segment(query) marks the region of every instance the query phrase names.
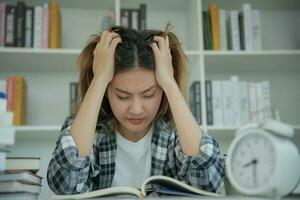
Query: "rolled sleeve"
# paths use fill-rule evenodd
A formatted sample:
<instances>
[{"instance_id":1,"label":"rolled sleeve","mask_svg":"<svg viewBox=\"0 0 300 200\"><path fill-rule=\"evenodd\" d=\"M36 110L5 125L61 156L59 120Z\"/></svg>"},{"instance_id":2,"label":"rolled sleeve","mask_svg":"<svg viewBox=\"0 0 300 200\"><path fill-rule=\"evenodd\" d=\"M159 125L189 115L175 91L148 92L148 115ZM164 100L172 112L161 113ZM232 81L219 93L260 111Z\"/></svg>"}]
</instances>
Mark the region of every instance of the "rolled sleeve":
<instances>
[{"instance_id":1,"label":"rolled sleeve","mask_svg":"<svg viewBox=\"0 0 300 200\"><path fill-rule=\"evenodd\" d=\"M92 190L93 185L91 179L99 174L100 168L95 161L96 160L94 152L94 148L89 156L83 157L79 157L78 150L74 140L69 131L71 125L73 120L71 118L67 118L65 122L61 131L61 134L56 144L56 147L52 155L52 158L49 164L47 173L47 177L48 183L51 189L57 194L71 194L87 192Z\"/></svg>"},{"instance_id":2,"label":"rolled sleeve","mask_svg":"<svg viewBox=\"0 0 300 200\"><path fill-rule=\"evenodd\" d=\"M188 156L183 153L180 147L179 140L177 136L176 143L174 150L175 150L175 157L178 168L178 174L181 179L191 185L208 191L215 192L222 194L225 194L224 187L225 163L223 158L220 154L218 143L206 132L202 131L203 135L200 144L200 154L195 156Z\"/></svg>"}]
</instances>

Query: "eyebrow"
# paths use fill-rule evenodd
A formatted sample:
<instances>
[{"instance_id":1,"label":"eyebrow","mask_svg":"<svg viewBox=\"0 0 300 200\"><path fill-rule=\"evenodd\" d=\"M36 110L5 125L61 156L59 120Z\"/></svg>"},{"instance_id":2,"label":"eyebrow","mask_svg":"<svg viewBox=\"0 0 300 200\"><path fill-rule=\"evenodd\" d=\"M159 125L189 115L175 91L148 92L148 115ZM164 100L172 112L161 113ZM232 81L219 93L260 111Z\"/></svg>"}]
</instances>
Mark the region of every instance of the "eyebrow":
<instances>
[{"instance_id":1,"label":"eyebrow","mask_svg":"<svg viewBox=\"0 0 300 200\"><path fill-rule=\"evenodd\" d=\"M131 93L127 91L117 88L115 88L116 91L128 94L130 95ZM145 90L140 93L145 93L149 91L153 88L157 86L155 85L152 86Z\"/></svg>"}]
</instances>

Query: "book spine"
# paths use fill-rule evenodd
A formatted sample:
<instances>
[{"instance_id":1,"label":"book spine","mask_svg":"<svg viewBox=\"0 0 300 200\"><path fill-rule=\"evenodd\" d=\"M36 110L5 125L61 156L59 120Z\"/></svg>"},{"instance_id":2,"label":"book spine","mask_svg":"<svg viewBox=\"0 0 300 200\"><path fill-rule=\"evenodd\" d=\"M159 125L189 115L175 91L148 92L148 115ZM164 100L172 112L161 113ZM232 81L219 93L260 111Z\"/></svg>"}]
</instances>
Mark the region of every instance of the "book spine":
<instances>
[{"instance_id":1,"label":"book spine","mask_svg":"<svg viewBox=\"0 0 300 200\"><path fill-rule=\"evenodd\" d=\"M5 162L6 164L5 160L6 162L6 152L4 151L0 151L0 172L1 172L5 171L6 167Z\"/></svg>"},{"instance_id":2,"label":"book spine","mask_svg":"<svg viewBox=\"0 0 300 200\"><path fill-rule=\"evenodd\" d=\"M257 82L256 85L256 103L257 107L256 105L257 110L258 122L260 123L264 121L264 115L265 111L263 99L262 83L261 82Z\"/></svg>"},{"instance_id":3,"label":"book spine","mask_svg":"<svg viewBox=\"0 0 300 200\"><path fill-rule=\"evenodd\" d=\"M214 125L219 126L223 126L223 113L222 96L221 81L217 80L213 80L212 83L212 93L213 115L213 119Z\"/></svg>"},{"instance_id":4,"label":"book spine","mask_svg":"<svg viewBox=\"0 0 300 200\"><path fill-rule=\"evenodd\" d=\"M18 2L16 8L16 46L19 47L25 47L25 14L26 6L24 2Z\"/></svg>"},{"instance_id":5,"label":"book spine","mask_svg":"<svg viewBox=\"0 0 300 200\"><path fill-rule=\"evenodd\" d=\"M49 46L49 7L48 3L44 3L42 9L42 48L48 48Z\"/></svg>"},{"instance_id":6,"label":"book spine","mask_svg":"<svg viewBox=\"0 0 300 200\"><path fill-rule=\"evenodd\" d=\"M125 27L129 28L129 10L125 9L121 9L121 25Z\"/></svg>"},{"instance_id":7,"label":"book spine","mask_svg":"<svg viewBox=\"0 0 300 200\"><path fill-rule=\"evenodd\" d=\"M6 18L5 27L5 46L9 47L13 47L16 46L16 11L16 7L11 5L7 5L6 8L6 15L5 20Z\"/></svg>"},{"instance_id":8,"label":"book spine","mask_svg":"<svg viewBox=\"0 0 300 200\"><path fill-rule=\"evenodd\" d=\"M202 13L202 23L203 35L203 39L204 49L207 50L208 50L208 37L207 30L206 25L207 27L206 23L207 23L205 19L206 12L204 10Z\"/></svg>"},{"instance_id":9,"label":"book spine","mask_svg":"<svg viewBox=\"0 0 300 200\"><path fill-rule=\"evenodd\" d=\"M206 82L205 80L206 96L206 100L207 116L207 125L212 125L214 124L213 119L213 114L212 97L212 85L211 80L207 80Z\"/></svg>"},{"instance_id":10,"label":"book spine","mask_svg":"<svg viewBox=\"0 0 300 200\"><path fill-rule=\"evenodd\" d=\"M7 104L7 93L6 88L7 90L7 85L5 80L0 80L0 113L2 112L6 112Z\"/></svg>"},{"instance_id":11,"label":"book spine","mask_svg":"<svg viewBox=\"0 0 300 200\"><path fill-rule=\"evenodd\" d=\"M239 85L239 80L238 76L231 76L232 93L233 105L233 112L234 118L233 116L234 121L233 125L238 126L240 126L240 102Z\"/></svg>"},{"instance_id":12,"label":"book spine","mask_svg":"<svg viewBox=\"0 0 300 200\"><path fill-rule=\"evenodd\" d=\"M6 111L4 112L0 112L0 126L12 126L13 124L13 113L11 112ZM0 141L0 145L1 147L1 143Z\"/></svg>"},{"instance_id":13,"label":"book spine","mask_svg":"<svg viewBox=\"0 0 300 200\"><path fill-rule=\"evenodd\" d=\"M139 17L139 11L134 9L132 9L131 11L130 9L131 24L131 28L136 30L140 30L138 28L139 24L138 26L139 22L138 24L139 19L138 21Z\"/></svg>"},{"instance_id":14,"label":"book spine","mask_svg":"<svg viewBox=\"0 0 300 200\"><path fill-rule=\"evenodd\" d=\"M224 122L224 126L232 126L234 123L233 103L232 96L232 85L230 80L223 80L222 83L223 104L224 112L223 111L224 117L223 115Z\"/></svg>"},{"instance_id":15,"label":"book spine","mask_svg":"<svg viewBox=\"0 0 300 200\"><path fill-rule=\"evenodd\" d=\"M252 18L251 5L249 4L243 4L243 13L244 25L245 43L245 50L253 50L253 41L252 36L253 32L252 27Z\"/></svg>"},{"instance_id":16,"label":"book spine","mask_svg":"<svg viewBox=\"0 0 300 200\"><path fill-rule=\"evenodd\" d=\"M10 76L6 78L7 92L7 109L5 110L12 112L13 112L13 98L14 82L14 77L12 76Z\"/></svg>"},{"instance_id":17,"label":"book spine","mask_svg":"<svg viewBox=\"0 0 300 200\"><path fill-rule=\"evenodd\" d=\"M220 26L219 30L220 28L220 34L221 46L221 50L226 50L228 49L227 42L227 38L226 21L226 11L222 9L219 10L219 16Z\"/></svg>"},{"instance_id":18,"label":"book spine","mask_svg":"<svg viewBox=\"0 0 300 200\"><path fill-rule=\"evenodd\" d=\"M271 105L270 94L270 86L269 81L263 81L261 82L262 98L264 110L264 121L266 121L272 119Z\"/></svg>"},{"instance_id":19,"label":"book spine","mask_svg":"<svg viewBox=\"0 0 300 200\"><path fill-rule=\"evenodd\" d=\"M196 81L195 84L195 105L197 120L198 124L202 124L202 114L201 99L201 83L200 81Z\"/></svg>"},{"instance_id":20,"label":"book spine","mask_svg":"<svg viewBox=\"0 0 300 200\"><path fill-rule=\"evenodd\" d=\"M239 24L240 44L240 48L241 50L245 50L245 35L244 24L244 20L243 13L239 13L238 18Z\"/></svg>"},{"instance_id":21,"label":"book spine","mask_svg":"<svg viewBox=\"0 0 300 200\"><path fill-rule=\"evenodd\" d=\"M25 31L25 47L33 47L33 19L34 11L33 7L27 7L26 10L26 14Z\"/></svg>"},{"instance_id":22,"label":"book spine","mask_svg":"<svg viewBox=\"0 0 300 200\"><path fill-rule=\"evenodd\" d=\"M1 126L0 142L0 146L6 145L4 146L10 146L15 144L15 128L11 126L8 126L4 127L6 126L2 127Z\"/></svg>"},{"instance_id":23,"label":"book spine","mask_svg":"<svg viewBox=\"0 0 300 200\"><path fill-rule=\"evenodd\" d=\"M140 10L139 8L140 18L139 16L140 20L140 26L139 26L141 31L147 30L146 29L146 11L147 13L146 8L146 4L140 4Z\"/></svg>"},{"instance_id":24,"label":"book spine","mask_svg":"<svg viewBox=\"0 0 300 200\"><path fill-rule=\"evenodd\" d=\"M230 27L230 46L232 50L240 50L240 37L239 28L238 15L238 11L230 11L229 23Z\"/></svg>"},{"instance_id":25,"label":"book spine","mask_svg":"<svg viewBox=\"0 0 300 200\"><path fill-rule=\"evenodd\" d=\"M219 17L219 9L215 3L213 3L209 5L209 11L211 23L212 32L213 50L220 50L220 40Z\"/></svg>"},{"instance_id":26,"label":"book spine","mask_svg":"<svg viewBox=\"0 0 300 200\"><path fill-rule=\"evenodd\" d=\"M195 94L196 96L195 92L196 94L195 87L195 83L192 83L192 84L189 89L189 106L191 111L193 115L197 122L197 119L195 107Z\"/></svg>"},{"instance_id":27,"label":"book spine","mask_svg":"<svg viewBox=\"0 0 300 200\"><path fill-rule=\"evenodd\" d=\"M244 81L240 81L239 85L240 91L240 119L241 125L244 125L250 122L249 103L248 82Z\"/></svg>"},{"instance_id":28,"label":"book spine","mask_svg":"<svg viewBox=\"0 0 300 200\"><path fill-rule=\"evenodd\" d=\"M59 6L56 0L52 0L50 3L50 38L49 47L52 48L60 48L61 44L61 19Z\"/></svg>"},{"instance_id":29,"label":"book spine","mask_svg":"<svg viewBox=\"0 0 300 200\"><path fill-rule=\"evenodd\" d=\"M6 13L5 15L6 11L6 4L2 2L0 2L0 47L3 46L4 46L5 42L5 23L6 19L5 21Z\"/></svg>"},{"instance_id":30,"label":"book spine","mask_svg":"<svg viewBox=\"0 0 300 200\"><path fill-rule=\"evenodd\" d=\"M14 108L13 113L14 111L13 124L16 125L25 125L26 121L26 99L27 89L25 79L21 76L15 76L14 79L14 88L13 92L14 98Z\"/></svg>"},{"instance_id":31,"label":"book spine","mask_svg":"<svg viewBox=\"0 0 300 200\"><path fill-rule=\"evenodd\" d=\"M249 82L248 87L249 85L249 98L250 112L250 116L251 122L258 122L257 110L256 95L256 84L252 82Z\"/></svg>"},{"instance_id":32,"label":"book spine","mask_svg":"<svg viewBox=\"0 0 300 200\"><path fill-rule=\"evenodd\" d=\"M78 83L76 82L71 82L70 85L70 115L75 115L77 111L78 107L79 97L78 88L79 90Z\"/></svg>"},{"instance_id":33,"label":"book spine","mask_svg":"<svg viewBox=\"0 0 300 200\"><path fill-rule=\"evenodd\" d=\"M204 21L206 40L206 49L208 50L212 50L212 35L211 26L210 19L208 11L204 11L203 14Z\"/></svg>"},{"instance_id":34,"label":"book spine","mask_svg":"<svg viewBox=\"0 0 300 200\"><path fill-rule=\"evenodd\" d=\"M40 6L35 6L34 9L34 48L41 48L42 46L42 7Z\"/></svg>"},{"instance_id":35,"label":"book spine","mask_svg":"<svg viewBox=\"0 0 300 200\"><path fill-rule=\"evenodd\" d=\"M258 10L252 10L252 21L253 37L253 49L256 50L260 50L262 49L261 34L261 28L260 15L260 11Z\"/></svg>"}]
</instances>

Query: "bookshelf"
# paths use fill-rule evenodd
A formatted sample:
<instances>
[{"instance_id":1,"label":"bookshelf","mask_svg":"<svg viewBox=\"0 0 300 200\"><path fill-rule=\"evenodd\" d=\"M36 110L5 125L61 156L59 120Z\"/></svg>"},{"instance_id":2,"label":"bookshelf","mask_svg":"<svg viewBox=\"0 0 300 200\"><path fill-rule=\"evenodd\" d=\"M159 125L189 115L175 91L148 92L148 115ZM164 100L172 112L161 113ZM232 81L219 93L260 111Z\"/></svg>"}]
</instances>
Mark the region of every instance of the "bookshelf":
<instances>
[{"instance_id":1,"label":"bookshelf","mask_svg":"<svg viewBox=\"0 0 300 200\"><path fill-rule=\"evenodd\" d=\"M203 126L219 142L222 152L226 153L237 127L206 126L206 109L204 80L222 80L229 79L230 75L238 75L240 80L255 81L269 80L271 89L271 103L273 107L279 110L283 120L293 125L296 130L296 141L300 146L300 92L299 88L300 82L300 2L296 0L275 1L271 0L262 1L258 0L191 0L187 1L177 0L116 0L112 1L104 0L59 0L62 16L62 49L54 49L8 48L0 47L0 80L8 75L21 74L26 78L28 86L28 110L27 117L28 125L17 127L16 144L11 150L10 156L42 156L42 162L40 175L44 177L43 188L40 199L47 199L51 193L46 182L46 169L61 126L69 111L69 83L78 80L79 71L76 62L77 57L89 36L100 31L101 21L111 8L116 11L116 16L120 16L120 8L137 8L140 3L147 3L147 28L163 29L169 21L174 27L174 31L182 42L189 61L189 84L198 79L202 81L202 112ZM261 10L262 38L262 50L256 51L212 51L204 50L202 27L202 11L207 10L210 2L216 2L219 7L226 10L241 9L243 3L250 3L252 7ZM25 0L27 5L40 5L40 0ZM3 0L10 4L16 4L17 0ZM120 20L115 20L118 25Z\"/></svg>"}]
</instances>

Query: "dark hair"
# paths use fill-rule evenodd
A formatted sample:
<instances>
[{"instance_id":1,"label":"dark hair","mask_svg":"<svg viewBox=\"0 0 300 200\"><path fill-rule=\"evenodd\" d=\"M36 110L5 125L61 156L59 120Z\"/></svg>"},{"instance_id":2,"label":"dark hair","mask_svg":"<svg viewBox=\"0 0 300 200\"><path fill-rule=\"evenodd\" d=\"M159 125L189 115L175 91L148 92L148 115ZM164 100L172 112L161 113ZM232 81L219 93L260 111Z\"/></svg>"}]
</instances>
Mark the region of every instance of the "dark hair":
<instances>
[{"instance_id":1,"label":"dark hair","mask_svg":"<svg viewBox=\"0 0 300 200\"><path fill-rule=\"evenodd\" d=\"M117 45L115 52L115 73L122 71L128 70L134 67L140 67L155 71L155 61L153 52L150 45L153 41L154 36L169 37L169 45L172 58L172 62L174 74L174 77L179 87L185 98L186 98L187 87L187 60L178 38L176 37L174 33L170 32L170 26L169 23L166 27L165 31L153 30L138 31L120 26L114 26L109 31L118 33L121 36L122 42ZM81 97L83 99L93 78L93 73L92 66L94 57L93 54L96 45L100 40L101 35L93 35L79 56L78 60L80 67L80 80L79 84ZM106 96L104 96L98 118L98 122L111 118L113 115L109 102ZM164 93L159 111L158 112L156 118L161 117L172 119L172 114L166 97Z\"/></svg>"}]
</instances>

